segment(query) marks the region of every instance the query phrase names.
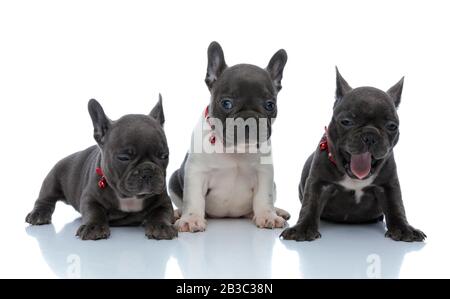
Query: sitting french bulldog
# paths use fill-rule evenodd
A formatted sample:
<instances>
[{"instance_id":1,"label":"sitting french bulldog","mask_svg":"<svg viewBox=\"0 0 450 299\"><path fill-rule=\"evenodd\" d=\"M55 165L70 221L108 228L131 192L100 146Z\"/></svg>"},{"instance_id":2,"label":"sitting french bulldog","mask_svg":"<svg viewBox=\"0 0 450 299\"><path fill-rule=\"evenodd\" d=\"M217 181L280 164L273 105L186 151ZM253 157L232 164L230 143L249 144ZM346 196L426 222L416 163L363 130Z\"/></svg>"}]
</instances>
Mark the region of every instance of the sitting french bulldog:
<instances>
[{"instance_id":1,"label":"sitting french bulldog","mask_svg":"<svg viewBox=\"0 0 450 299\"><path fill-rule=\"evenodd\" d=\"M172 204L166 190L165 178L169 152L165 135L163 130L164 118L161 96L149 115L126 115L115 121L111 121L105 114L100 104L94 99L89 101L88 108L94 127L94 138L99 146L93 146L64 158L56 164L44 180L39 196L35 203L34 208L26 217L26 222L35 225L49 224L57 201L62 201L71 205L82 215L82 223L76 234L83 240L93 240L109 238L111 226L144 225L146 237L154 239L172 239L177 236L177 230L173 227L174 217Z\"/></svg>"},{"instance_id":2,"label":"sitting french bulldog","mask_svg":"<svg viewBox=\"0 0 450 299\"><path fill-rule=\"evenodd\" d=\"M169 184L169 190L172 200L179 209L180 217L174 225L182 232L191 232L204 231L207 224L205 218L242 217L252 218L259 228L282 228L290 215L285 211L274 207L276 197L270 148L271 125L277 114L277 95L281 88L281 81L288 54L283 49L276 52L265 69L249 64L240 64L228 67L225 61L223 50L217 42L212 42L208 49L208 64L205 82L211 93L210 102L203 113L192 135L191 147L181 166L171 177ZM203 143L200 149L195 146L198 136ZM238 122L250 125L235 126ZM263 145L266 150L262 151Z\"/></svg>"},{"instance_id":3,"label":"sitting french bulldog","mask_svg":"<svg viewBox=\"0 0 450 299\"><path fill-rule=\"evenodd\" d=\"M422 241L427 237L423 232L411 226L406 219L394 157L393 149L399 138L399 120L396 110L400 103L403 85L403 78L386 92L372 87L361 87L352 89L336 69L337 85L332 119L316 150L307 160L304 167L299 188L300 199L302 206L297 224L283 231L281 237L286 240L311 241L321 237L319 230L320 219L344 223L360 223L382 221L385 215L387 229L386 236L397 241Z\"/></svg>"}]
</instances>

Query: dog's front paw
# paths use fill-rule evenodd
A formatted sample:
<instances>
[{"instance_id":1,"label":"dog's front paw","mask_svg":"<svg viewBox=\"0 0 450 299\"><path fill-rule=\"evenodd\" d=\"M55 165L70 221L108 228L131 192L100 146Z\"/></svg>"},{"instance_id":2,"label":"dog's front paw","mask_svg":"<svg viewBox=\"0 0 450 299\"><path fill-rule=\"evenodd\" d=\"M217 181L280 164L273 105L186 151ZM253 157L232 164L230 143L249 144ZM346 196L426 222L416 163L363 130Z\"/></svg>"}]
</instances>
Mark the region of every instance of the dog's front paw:
<instances>
[{"instance_id":1,"label":"dog's front paw","mask_svg":"<svg viewBox=\"0 0 450 299\"><path fill-rule=\"evenodd\" d=\"M149 239L164 240L170 240L178 236L178 232L174 226L163 223L158 223L160 224L148 224L145 229L145 233L146 235Z\"/></svg>"},{"instance_id":2,"label":"dog's front paw","mask_svg":"<svg viewBox=\"0 0 450 299\"><path fill-rule=\"evenodd\" d=\"M285 229L280 236L281 237L285 240L306 241L312 241L322 237L321 236L321 235L316 227L308 225L297 224L295 226Z\"/></svg>"},{"instance_id":3,"label":"dog's front paw","mask_svg":"<svg viewBox=\"0 0 450 299\"><path fill-rule=\"evenodd\" d=\"M282 228L286 225L286 220L282 217L278 216L275 212L268 211L259 214L255 214L253 220L258 228L267 228L271 229L276 228Z\"/></svg>"},{"instance_id":4,"label":"dog's front paw","mask_svg":"<svg viewBox=\"0 0 450 299\"><path fill-rule=\"evenodd\" d=\"M26 217L25 221L30 224L33 225L40 225L49 224L51 223L52 211L49 211L45 209L33 209Z\"/></svg>"},{"instance_id":5,"label":"dog's front paw","mask_svg":"<svg viewBox=\"0 0 450 299\"><path fill-rule=\"evenodd\" d=\"M415 242L419 242L424 241L424 240L427 236L420 230L415 228L408 224L404 225L396 226L391 226L386 233L385 236L386 237L390 238L396 241Z\"/></svg>"},{"instance_id":6,"label":"dog's front paw","mask_svg":"<svg viewBox=\"0 0 450 299\"><path fill-rule=\"evenodd\" d=\"M76 234L80 239L85 240L92 240L107 239L110 235L110 230L108 225L106 224L87 223L80 226Z\"/></svg>"},{"instance_id":7,"label":"dog's front paw","mask_svg":"<svg viewBox=\"0 0 450 299\"><path fill-rule=\"evenodd\" d=\"M200 232L205 231L206 227L206 222L205 218L198 215L192 214L190 215L182 215L180 219L179 219L175 222L175 226L179 232Z\"/></svg>"}]
</instances>

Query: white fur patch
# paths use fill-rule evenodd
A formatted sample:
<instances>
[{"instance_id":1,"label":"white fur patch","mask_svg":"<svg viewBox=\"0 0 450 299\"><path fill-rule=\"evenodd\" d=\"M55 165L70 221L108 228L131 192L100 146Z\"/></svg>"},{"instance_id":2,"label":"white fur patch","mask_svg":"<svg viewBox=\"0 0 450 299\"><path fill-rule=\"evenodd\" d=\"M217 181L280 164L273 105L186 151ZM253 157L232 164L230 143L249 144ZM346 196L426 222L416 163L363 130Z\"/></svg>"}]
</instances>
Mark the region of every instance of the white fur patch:
<instances>
[{"instance_id":1,"label":"white fur patch","mask_svg":"<svg viewBox=\"0 0 450 299\"><path fill-rule=\"evenodd\" d=\"M189 156L185 166L185 191L183 201L175 199L174 202L177 206L182 202L183 206L183 212L191 212L195 213L199 210L202 205L205 213L212 217L238 217L246 215L253 211L253 200L258 190L258 173L259 169L265 167L259 163L259 154L213 154L194 154ZM271 195L273 192L273 180L270 180L268 188ZM190 201L190 207L187 211L185 204ZM269 191L264 198L269 200Z\"/></svg>"},{"instance_id":2,"label":"white fur patch","mask_svg":"<svg viewBox=\"0 0 450 299\"><path fill-rule=\"evenodd\" d=\"M143 200L132 197L133 198L119 198L119 209L124 212L138 212L142 210L143 208Z\"/></svg>"},{"instance_id":3,"label":"white fur patch","mask_svg":"<svg viewBox=\"0 0 450 299\"><path fill-rule=\"evenodd\" d=\"M183 200L175 198L174 202L178 208L182 208L183 214L182 219L191 215L207 215L211 217L239 217L247 215L253 212L260 217L265 211L272 211L275 216L274 208L275 194L273 176L273 165L269 163L261 163L261 158L265 157L267 161L271 161L271 154L255 153L246 153L206 152L196 151L194 136L197 136L195 130L202 129L205 120L203 116L194 130L191 145L190 152L185 165L184 189ZM203 138L207 138L209 132L202 130Z\"/></svg>"},{"instance_id":4,"label":"white fur patch","mask_svg":"<svg viewBox=\"0 0 450 299\"><path fill-rule=\"evenodd\" d=\"M355 193L355 200L357 204L359 204L364 193L363 189L371 185L377 176L373 175L366 179L362 180L350 178L347 174L346 174L342 180L337 183L342 186L348 190L353 190Z\"/></svg>"},{"instance_id":5,"label":"white fur patch","mask_svg":"<svg viewBox=\"0 0 450 299\"><path fill-rule=\"evenodd\" d=\"M257 165L253 165L248 161L248 157L235 154L218 154L215 160L221 164L216 164L218 168L212 169L207 171L207 184L209 192L206 196L206 213L214 217L240 217L253 211L252 206L255 189L257 185Z\"/></svg>"}]
</instances>

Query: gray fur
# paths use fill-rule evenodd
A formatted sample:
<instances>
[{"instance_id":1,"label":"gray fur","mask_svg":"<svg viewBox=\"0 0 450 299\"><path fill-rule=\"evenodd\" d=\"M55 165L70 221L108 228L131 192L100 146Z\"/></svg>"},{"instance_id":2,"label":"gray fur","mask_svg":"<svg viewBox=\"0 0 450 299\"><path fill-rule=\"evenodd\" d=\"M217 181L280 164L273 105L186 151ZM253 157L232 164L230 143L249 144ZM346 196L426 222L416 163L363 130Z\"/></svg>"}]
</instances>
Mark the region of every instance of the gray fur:
<instances>
[{"instance_id":1,"label":"gray fur","mask_svg":"<svg viewBox=\"0 0 450 299\"><path fill-rule=\"evenodd\" d=\"M249 118L267 118L267 138L270 138L271 132L271 120L276 118L277 114L276 102L278 93L281 88L281 81L284 68L287 61L287 54L285 50L281 49L274 54L265 69L249 64L240 64L228 67L225 61L224 53L218 42L212 42L208 48L207 54L208 60L206 77L205 82L210 91L211 95L209 106L209 112L211 117L218 119L225 124L227 118L241 118L245 120ZM187 154L180 168L173 173L170 179L169 185L169 189L173 192L181 199L183 198L184 180L184 168L188 155ZM224 110L221 106L221 101L227 98L233 100L234 107L230 111ZM264 109L264 102L271 99L275 104L275 109L269 112ZM226 136L226 126L224 125L222 133L218 132L219 136ZM227 140L222 140L226 144Z\"/></svg>"},{"instance_id":2,"label":"gray fur","mask_svg":"<svg viewBox=\"0 0 450 299\"><path fill-rule=\"evenodd\" d=\"M330 161L326 151L321 151L319 145L306 162L302 174L299 189L299 194L302 206L297 224L285 230L280 236L287 240L308 241L320 238L319 223L321 218L330 221L346 223L360 223L381 221L385 216L387 228L386 236L395 240L406 241L423 241L426 237L424 233L410 225L407 221L402 199L400 186L397 174L393 150L398 141L399 135L398 127L399 121L396 111L400 101L403 82L403 78L387 92L371 87L360 87L353 90L340 74L336 67L336 98L332 119L328 127L329 145L330 151L336 162L336 166ZM349 168L351 154L359 154L369 151L373 162L368 178L373 177L373 182L363 189L363 195L360 202L355 201L355 193L339 184L345 177L358 180ZM351 119L353 124L345 127L342 122L344 118ZM396 124L397 130L388 129L391 123Z\"/></svg>"},{"instance_id":3,"label":"gray fur","mask_svg":"<svg viewBox=\"0 0 450 299\"><path fill-rule=\"evenodd\" d=\"M64 158L55 165L43 182L39 196L35 203L34 208L26 217L26 222L35 225L49 224L57 201L62 201L73 206L82 216L82 224L78 230L77 235L84 240L92 240L108 238L110 234L109 226L138 225L143 224L147 237L158 239L171 239L177 236L177 232L172 225L174 219L173 210L166 188L165 179L169 153L166 139L162 126L164 119L161 97L150 115L126 115L116 121L112 121L107 117L99 103L95 100L89 100L88 110L91 116L94 128L94 138L97 142L97 146L93 146ZM143 210L135 212L125 212L119 209L119 198L134 198L138 198L143 201ZM100 177L96 172L97 167L102 167L108 186L104 189L99 188L98 184Z\"/></svg>"}]
</instances>

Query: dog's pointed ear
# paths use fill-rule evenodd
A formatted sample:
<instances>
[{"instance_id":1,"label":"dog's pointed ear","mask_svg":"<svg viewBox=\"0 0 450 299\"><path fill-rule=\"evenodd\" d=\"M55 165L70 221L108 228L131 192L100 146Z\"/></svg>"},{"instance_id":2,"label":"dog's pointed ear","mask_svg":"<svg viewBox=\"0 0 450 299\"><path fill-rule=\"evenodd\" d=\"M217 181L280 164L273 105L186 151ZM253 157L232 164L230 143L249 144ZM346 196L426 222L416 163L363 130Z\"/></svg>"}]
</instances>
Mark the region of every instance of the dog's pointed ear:
<instances>
[{"instance_id":1,"label":"dog's pointed ear","mask_svg":"<svg viewBox=\"0 0 450 299\"><path fill-rule=\"evenodd\" d=\"M281 49L275 53L272 57L266 69L269 73L273 82L275 87L276 87L277 91L281 90L282 87L281 82L283 75L283 71L287 61L288 57L286 51L283 49Z\"/></svg>"},{"instance_id":2,"label":"dog's pointed ear","mask_svg":"<svg viewBox=\"0 0 450 299\"><path fill-rule=\"evenodd\" d=\"M164 126L165 120L162 102L162 97L160 93L159 95L159 99L157 103L151 111L149 115L159 122L162 127Z\"/></svg>"},{"instance_id":3,"label":"dog's pointed ear","mask_svg":"<svg viewBox=\"0 0 450 299\"><path fill-rule=\"evenodd\" d=\"M344 96L344 95L351 91L352 89L350 86L342 76L339 71L337 66L335 67L336 71L336 87L335 98L336 102L343 98Z\"/></svg>"},{"instance_id":4,"label":"dog's pointed ear","mask_svg":"<svg viewBox=\"0 0 450 299\"><path fill-rule=\"evenodd\" d=\"M393 100L396 108L398 107L401 101L402 90L403 90L404 77L402 77L398 83L397 83L388 90L387 93Z\"/></svg>"},{"instance_id":5,"label":"dog's pointed ear","mask_svg":"<svg viewBox=\"0 0 450 299\"><path fill-rule=\"evenodd\" d=\"M110 119L106 115L102 107L95 99L91 99L88 104L88 110L93 123L94 129L94 138L101 147L104 143L104 138L107 132L111 128L111 123Z\"/></svg>"},{"instance_id":6,"label":"dog's pointed ear","mask_svg":"<svg viewBox=\"0 0 450 299\"><path fill-rule=\"evenodd\" d=\"M207 72L205 82L210 90L211 90L215 82L227 67L225 60L223 51L219 43L213 41L209 46L207 51L208 59Z\"/></svg>"}]
</instances>

